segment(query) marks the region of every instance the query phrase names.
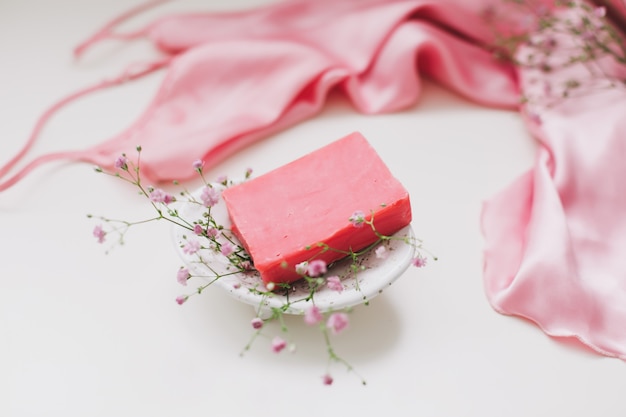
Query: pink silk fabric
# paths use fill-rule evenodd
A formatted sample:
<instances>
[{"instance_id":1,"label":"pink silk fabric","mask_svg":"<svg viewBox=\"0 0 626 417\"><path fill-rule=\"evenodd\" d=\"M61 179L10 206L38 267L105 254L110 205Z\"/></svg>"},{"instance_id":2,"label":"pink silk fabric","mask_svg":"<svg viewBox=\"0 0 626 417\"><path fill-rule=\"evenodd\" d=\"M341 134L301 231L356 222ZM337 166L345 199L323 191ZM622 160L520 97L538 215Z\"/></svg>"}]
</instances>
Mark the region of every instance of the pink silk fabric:
<instances>
[{"instance_id":1,"label":"pink silk fabric","mask_svg":"<svg viewBox=\"0 0 626 417\"><path fill-rule=\"evenodd\" d=\"M136 145L142 145L142 171L150 182L190 179L192 161L203 157L208 168L257 140L317 114L331 89L340 90L360 113L396 112L412 105L419 97L421 76L429 77L470 100L488 106L519 109L519 89L532 90L536 82L527 74L494 60L485 46L492 38L480 14L503 3L499 0L302 0L285 2L250 11L222 14L200 13L166 17L130 34L116 32L116 25L151 5L142 5L116 19L77 48L78 56L96 43L107 39L130 40L142 37L150 39L162 55L146 65L132 66L117 78L90 86L59 101L44 114L22 150L0 168L0 191L10 187L37 166L55 159L69 159L97 164L110 171L121 152L133 156ZM498 312L530 318L551 336L574 336L602 354L626 359L626 267L619 257L626 244L624 167L626 116L624 91L616 89L541 111L541 124L536 117L528 117L528 127L541 144L534 168L484 205L482 225L486 241L484 278L488 300ZM97 90L130 81L156 70L165 71L163 82L143 116L118 135L89 148L40 156L22 164L48 118L70 101ZM516 24L515 15L502 26Z\"/></svg>"},{"instance_id":2,"label":"pink silk fabric","mask_svg":"<svg viewBox=\"0 0 626 417\"><path fill-rule=\"evenodd\" d=\"M335 89L342 91L360 112L369 113L397 111L416 103L420 89L420 76L428 76L468 98L484 105L512 108L517 106L517 83L513 69L493 60L491 54L480 46L490 35L479 15L482 2L469 8L463 1L419 0L301 0L281 3L255 10L223 14L197 13L165 17L136 32L125 34L115 33L115 25L149 6L143 5L114 21L77 48L78 55L97 42L109 38L131 39L146 36L165 55L150 63L130 65L127 72L114 79L88 87L65 98L45 113L21 152L0 168L0 191L11 186L37 166L55 159L81 160L112 170L115 158L123 152L132 157L136 145L142 145L142 173L153 182L189 179L195 174L188 166L199 157L210 167L247 145L319 112L329 91ZM41 156L18 168L48 118L67 102L99 89L123 83L162 68L166 72L161 86L144 114L129 128L91 148Z\"/></svg>"},{"instance_id":3,"label":"pink silk fabric","mask_svg":"<svg viewBox=\"0 0 626 417\"><path fill-rule=\"evenodd\" d=\"M599 353L626 360L626 263L623 256L626 249L626 95L625 86L608 87L592 77L585 67L580 65L547 74L527 69L520 72L521 89L527 94L554 103L548 106L539 101L526 106L527 126L540 143L534 168L484 205L482 224L486 241L484 275L487 298L498 312L529 318L548 334L557 337L573 337ZM584 84L579 93L570 98L556 100L545 95L546 86L559 86L568 80L579 80ZM617 66L610 58L598 61L606 74L626 79L626 65Z\"/></svg>"}]
</instances>

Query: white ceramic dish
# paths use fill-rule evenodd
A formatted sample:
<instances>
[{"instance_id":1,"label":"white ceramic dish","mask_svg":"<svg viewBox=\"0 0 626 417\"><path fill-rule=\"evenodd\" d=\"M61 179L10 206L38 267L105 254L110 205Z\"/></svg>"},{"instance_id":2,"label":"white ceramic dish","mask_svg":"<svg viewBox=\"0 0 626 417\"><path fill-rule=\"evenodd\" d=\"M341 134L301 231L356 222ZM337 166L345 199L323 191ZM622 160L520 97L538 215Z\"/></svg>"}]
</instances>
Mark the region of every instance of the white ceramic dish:
<instances>
[{"instance_id":1,"label":"white ceramic dish","mask_svg":"<svg viewBox=\"0 0 626 417\"><path fill-rule=\"evenodd\" d=\"M212 285L218 287L234 298L255 307L261 316L266 316L274 308L281 308L290 301L290 305L284 312L290 314L302 314L310 305L310 301L304 300L309 294L308 284L304 281L295 283L288 294L276 292L268 296L258 292L268 293L257 272L238 272L222 254L212 249L202 249L194 254L187 254L182 249L188 239L198 239L208 247L208 239L196 236L190 231L179 226L173 226L174 245L184 264L193 276L203 276L208 284L216 274L231 273L215 281ZM337 275L342 277L343 291L338 292L323 286L315 294L315 305L323 311L337 310L361 304L377 296L405 272L415 255L415 248L407 244L401 239L386 242L386 258L379 259L372 250L360 258L360 264L363 268L356 275L350 271L351 260L343 260L331 264L326 275ZM201 204L181 203L178 208L181 217L187 220L201 219L205 209ZM230 223L225 204L221 201L210 210L217 223L229 229ZM394 236L414 238L413 230L410 225L397 232ZM201 191L197 191L194 196L199 196ZM232 239L238 243L237 238Z\"/></svg>"}]
</instances>

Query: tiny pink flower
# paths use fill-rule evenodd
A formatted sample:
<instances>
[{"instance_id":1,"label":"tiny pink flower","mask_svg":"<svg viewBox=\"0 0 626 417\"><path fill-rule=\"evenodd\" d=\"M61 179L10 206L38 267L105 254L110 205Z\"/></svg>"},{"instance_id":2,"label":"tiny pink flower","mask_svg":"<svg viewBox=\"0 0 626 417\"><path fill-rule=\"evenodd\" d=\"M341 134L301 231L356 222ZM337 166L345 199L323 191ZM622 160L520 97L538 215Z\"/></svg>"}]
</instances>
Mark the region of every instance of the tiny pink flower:
<instances>
[{"instance_id":1,"label":"tiny pink flower","mask_svg":"<svg viewBox=\"0 0 626 417\"><path fill-rule=\"evenodd\" d=\"M185 286L187 285L187 282L191 275L190 274L188 269L186 268L181 268L177 273L177 282Z\"/></svg>"},{"instance_id":2,"label":"tiny pink flower","mask_svg":"<svg viewBox=\"0 0 626 417\"><path fill-rule=\"evenodd\" d=\"M320 259L316 259L318 260L313 260L308 264L307 268L307 272L310 277L316 277L322 275L327 272L327 266L326 262Z\"/></svg>"},{"instance_id":3,"label":"tiny pink flower","mask_svg":"<svg viewBox=\"0 0 626 417\"><path fill-rule=\"evenodd\" d=\"M160 189L156 189L151 192L149 197L152 202L157 203L161 203L168 204L174 201L174 197L168 194L162 190Z\"/></svg>"},{"instance_id":4,"label":"tiny pink flower","mask_svg":"<svg viewBox=\"0 0 626 417\"><path fill-rule=\"evenodd\" d=\"M332 385L333 381L332 375L326 374L322 376L322 380L324 385Z\"/></svg>"},{"instance_id":5,"label":"tiny pink flower","mask_svg":"<svg viewBox=\"0 0 626 417\"><path fill-rule=\"evenodd\" d=\"M221 251L222 255L227 256L228 256L231 254L235 251L235 247L229 242L225 242L221 247Z\"/></svg>"},{"instance_id":6,"label":"tiny pink flower","mask_svg":"<svg viewBox=\"0 0 626 417\"><path fill-rule=\"evenodd\" d=\"M542 120L540 115L537 113L533 112L529 112L528 115L529 120L533 123L537 125L541 125L542 124Z\"/></svg>"},{"instance_id":7,"label":"tiny pink flower","mask_svg":"<svg viewBox=\"0 0 626 417\"><path fill-rule=\"evenodd\" d=\"M601 18L605 16L606 14L606 7L601 6L603 7L598 7L594 9L594 16Z\"/></svg>"},{"instance_id":8,"label":"tiny pink flower","mask_svg":"<svg viewBox=\"0 0 626 417\"><path fill-rule=\"evenodd\" d=\"M205 207L212 207L216 205L219 201L220 195L219 191L215 187L205 186L203 190L201 195L201 199Z\"/></svg>"},{"instance_id":9,"label":"tiny pink flower","mask_svg":"<svg viewBox=\"0 0 626 417\"><path fill-rule=\"evenodd\" d=\"M241 269L244 271L250 271L253 269L252 265L250 261L241 261L239 264L240 269Z\"/></svg>"},{"instance_id":10,"label":"tiny pink flower","mask_svg":"<svg viewBox=\"0 0 626 417\"><path fill-rule=\"evenodd\" d=\"M202 169L204 165L204 161L199 159L197 160L195 160L192 165L195 170L198 171L202 170Z\"/></svg>"},{"instance_id":11,"label":"tiny pink flower","mask_svg":"<svg viewBox=\"0 0 626 417\"><path fill-rule=\"evenodd\" d=\"M251 176L253 172L252 168L247 168L245 172L245 177L246 179L250 177Z\"/></svg>"},{"instance_id":12,"label":"tiny pink flower","mask_svg":"<svg viewBox=\"0 0 626 417\"><path fill-rule=\"evenodd\" d=\"M385 247L383 246L379 246L375 251L376 258L381 259L385 259L388 257L388 253Z\"/></svg>"},{"instance_id":13,"label":"tiny pink flower","mask_svg":"<svg viewBox=\"0 0 626 417\"><path fill-rule=\"evenodd\" d=\"M240 289L241 287L241 283L237 282L234 282L236 283L232 283L234 284L232 285L234 289Z\"/></svg>"},{"instance_id":14,"label":"tiny pink flower","mask_svg":"<svg viewBox=\"0 0 626 417\"><path fill-rule=\"evenodd\" d=\"M200 248L200 244L198 241L194 240L191 240L187 241L183 248L183 252L190 255L195 254Z\"/></svg>"},{"instance_id":15,"label":"tiny pink flower","mask_svg":"<svg viewBox=\"0 0 626 417\"><path fill-rule=\"evenodd\" d=\"M340 312L336 312L331 314L327 321L326 326L331 330L333 334L339 334L348 327L349 323L349 316L345 313Z\"/></svg>"},{"instance_id":16,"label":"tiny pink flower","mask_svg":"<svg viewBox=\"0 0 626 417\"><path fill-rule=\"evenodd\" d=\"M323 317L318 307L314 305L313 305L306 310L305 311L304 316L304 320L306 324L310 325L314 325L318 324L322 321Z\"/></svg>"},{"instance_id":17,"label":"tiny pink flower","mask_svg":"<svg viewBox=\"0 0 626 417\"><path fill-rule=\"evenodd\" d=\"M342 292L344 288L339 277L337 276L331 276L326 279L327 287L332 290L340 293Z\"/></svg>"},{"instance_id":18,"label":"tiny pink flower","mask_svg":"<svg viewBox=\"0 0 626 417\"><path fill-rule=\"evenodd\" d=\"M276 336L272 341L272 348L273 352L278 353L282 351L287 345L286 341L278 336Z\"/></svg>"},{"instance_id":19,"label":"tiny pink flower","mask_svg":"<svg viewBox=\"0 0 626 417\"><path fill-rule=\"evenodd\" d=\"M587 42L591 42L595 40L596 36L592 31L587 31L589 30L582 32L581 37L582 39Z\"/></svg>"},{"instance_id":20,"label":"tiny pink flower","mask_svg":"<svg viewBox=\"0 0 626 417\"><path fill-rule=\"evenodd\" d=\"M304 261L296 265L295 268L296 273L300 275L305 275L307 272L308 266L308 262Z\"/></svg>"},{"instance_id":21,"label":"tiny pink flower","mask_svg":"<svg viewBox=\"0 0 626 417\"><path fill-rule=\"evenodd\" d=\"M187 301L188 297L189 296L182 295L180 297L179 295L176 299L177 304L181 305L185 303Z\"/></svg>"},{"instance_id":22,"label":"tiny pink flower","mask_svg":"<svg viewBox=\"0 0 626 417\"><path fill-rule=\"evenodd\" d=\"M422 267L424 267L426 264L426 258L423 258L423 257L419 255L412 259L412 265L419 268Z\"/></svg>"},{"instance_id":23,"label":"tiny pink flower","mask_svg":"<svg viewBox=\"0 0 626 417\"><path fill-rule=\"evenodd\" d=\"M193 230L196 235L203 235L203 233L204 231L202 226L198 224L195 224Z\"/></svg>"},{"instance_id":24,"label":"tiny pink flower","mask_svg":"<svg viewBox=\"0 0 626 417\"><path fill-rule=\"evenodd\" d=\"M212 227L209 227L206 232L207 232L207 236L210 238L216 238L220 235L220 231L216 228Z\"/></svg>"},{"instance_id":25,"label":"tiny pink flower","mask_svg":"<svg viewBox=\"0 0 626 417\"><path fill-rule=\"evenodd\" d=\"M554 37L550 36L551 37L548 37L542 41L542 45L545 49L549 51L553 50L558 46L558 42Z\"/></svg>"},{"instance_id":26,"label":"tiny pink flower","mask_svg":"<svg viewBox=\"0 0 626 417\"><path fill-rule=\"evenodd\" d=\"M216 180L218 183L225 184L227 183L228 177L225 175L219 175Z\"/></svg>"},{"instance_id":27,"label":"tiny pink flower","mask_svg":"<svg viewBox=\"0 0 626 417\"><path fill-rule=\"evenodd\" d=\"M258 317L256 317L251 320L251 324L254 329L258 330L262 328L264 323L262 319Z\"/></svg>"},{"instance_id":28,"label":"tiny pink flower","mask_svg":"<svg viewBox=\"0 0 626 417\"><path fill-rule=\"evenodd\" d=\"M97 238L98 243L103 243L105 240L106 233L103 229L101 225L96 225L93 230L93 236Z\"/></svg>"},{"instance_id":29,"label":"tiny pink flower","mask_svg":"<svg viewBox=\"0 0 626 417\"><path fill-rule=\"evenodd\" d=\"M126 170L127 168L127 159L124 155L117 157L114 163L115 168L120 169Z\"/></svg>"},{"instance_id":30,"label":"tiny pink flower","mask_svg":"<svg viewBox=\"0 0 626 417\"><path fill-rule=\"evenodd\" d=\"M365 215L363 211L357 210L349 217L349 221L353 226L358 228L362 227L364 222L365 222Z\"/></svg>"}]
</instances>

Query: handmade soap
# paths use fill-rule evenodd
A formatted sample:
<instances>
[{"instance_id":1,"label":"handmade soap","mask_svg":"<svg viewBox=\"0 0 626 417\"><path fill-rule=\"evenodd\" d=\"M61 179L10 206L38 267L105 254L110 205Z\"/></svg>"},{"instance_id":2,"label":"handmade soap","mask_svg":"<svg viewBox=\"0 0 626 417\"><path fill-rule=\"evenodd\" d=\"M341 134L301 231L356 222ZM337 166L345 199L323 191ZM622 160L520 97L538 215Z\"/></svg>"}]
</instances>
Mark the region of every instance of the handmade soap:
<instances>
[{"instance_id":1,"label":"handmade soap","mask_svg":"<svg viewBox=\"0 0 626 417\"><path fill-rule=\"evenodd\" d=\"M225 190L223 195L232 225L232 231L250 255L264 283L289 283L302 278L295 271L295 265L316 258L330 263L346 256L333 250L320 253L319 241L333 248L345 251L362 249L378 240L370 226L355 227L348 219L356 211L362 211L368 221L374 214L374 225L381 234L391 235L410 223L412 214L408 192L392 174L376 152L360 133L353 133L343 138L263 175Z\"/></svg>"}]
</instances>

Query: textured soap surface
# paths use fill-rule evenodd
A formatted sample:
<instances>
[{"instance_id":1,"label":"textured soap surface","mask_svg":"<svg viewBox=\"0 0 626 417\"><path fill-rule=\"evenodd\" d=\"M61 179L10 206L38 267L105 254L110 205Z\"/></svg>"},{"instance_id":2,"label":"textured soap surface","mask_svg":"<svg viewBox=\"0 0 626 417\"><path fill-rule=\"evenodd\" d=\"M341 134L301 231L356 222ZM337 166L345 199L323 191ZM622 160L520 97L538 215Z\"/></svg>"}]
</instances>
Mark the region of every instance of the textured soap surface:
<instances>
[{"instance_id":1,"label":"textured soap surface","mask_svg":"<svg viewBox=\"0 0 626 417\"><path fill-rule=\"evenodd\" d=\"M353 133L294 161L258 177L225 190L223 196L232 224L232 230L250 255L264 283L289 283L301 278L294 270L298 263L309 260L320 252L317 242L323 242L334 248L342 250L359 250L375 242L377 238L368 225L358 228L353 226L348 219L357 210L364 212L368 220L374 212L374 223L378 231L387 235L393 234L411 222L411 208L408 192L392 174L376 152L360 133ZM315 257L330 263L346 256L332 251L328 251Z\"/></svg>"}]
</instances>

